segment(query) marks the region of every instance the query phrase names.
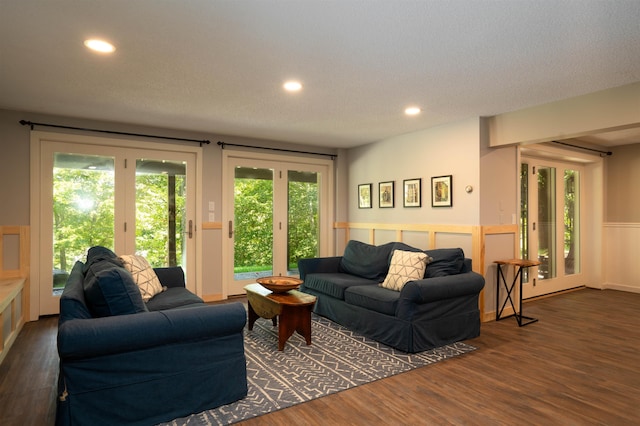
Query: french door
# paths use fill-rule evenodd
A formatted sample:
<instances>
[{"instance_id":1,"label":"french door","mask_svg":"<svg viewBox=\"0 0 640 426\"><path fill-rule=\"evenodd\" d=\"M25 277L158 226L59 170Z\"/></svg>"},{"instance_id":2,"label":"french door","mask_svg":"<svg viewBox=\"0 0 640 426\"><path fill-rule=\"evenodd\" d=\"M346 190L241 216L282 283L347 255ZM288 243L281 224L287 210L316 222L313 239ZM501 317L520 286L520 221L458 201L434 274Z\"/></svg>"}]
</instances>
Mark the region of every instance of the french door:
<instances>
[{"instance_id":1,"label":"french door","mask_svg":"<svg viewBox=\"0 0 640 426\"><path fill-rule=\"evenodd\" d=\"M119 254L139 254L145 256L153 267L180 266L185 270L188 287L195 292L195 185L196 153L183 152L42 140L40 145L39 250L39 315L56 314L59 308L59 299L69 274L76 260L83 260L89 247L101 244Z\"/></svg>"},{"instance_id":2,"label":"french door","mask_svg":"<svg viewBox=\"0 0 640 426\"><path fill-rule=\"evenodd\" d=\"M541 262L539 266L530 268L525 273L526 284L523 285L523 298L529 298L577 287L584 284L583 280L581 258L581 206L582 202L581 183L584 174L582 165L540 159L523 157L520 176L521 190L521 237L520 241L522 257Z\"/></svg>"},{"instance_id":3,"label":"french door","mask_svg":"<svg viewBox=\"0 0 640 426\"><path fill-rule=\"evenodd\" d=\"M326 252L328 245L328 221L329 213L328 191L330 179L330 166L328 162L305 163L285 160L275 157L268 159L248 158L226 154L223 198L227 204L223 214L223 268L225 295L244 294L244 285L255 282L256 278L275 275L284 276L298 276L297 262L300 258L317 257Z\"/></svg>"}]
</instances>

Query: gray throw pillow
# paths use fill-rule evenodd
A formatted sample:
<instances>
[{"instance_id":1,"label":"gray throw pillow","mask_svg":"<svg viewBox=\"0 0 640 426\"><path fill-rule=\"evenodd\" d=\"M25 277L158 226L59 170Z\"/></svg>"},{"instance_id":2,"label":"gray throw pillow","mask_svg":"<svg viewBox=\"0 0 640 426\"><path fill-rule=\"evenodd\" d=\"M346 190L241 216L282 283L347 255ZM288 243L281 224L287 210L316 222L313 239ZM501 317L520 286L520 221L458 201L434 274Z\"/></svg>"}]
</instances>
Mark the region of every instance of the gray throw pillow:
<instances>
[{"instance_id":1,"label":"gray throw pillow","mask_svg":"<svg viewBox=\"0 0 640 426\"><path fill-rule=\"evenodd\" d=\"M350 240L345 248L344 253L340 262L340 271L361 277L381 282L388 272L390 255L395 245L393 242L378 246L373 245L354 240Z\"/></svg>"},{"instance_id":2,"label":"gray throw pillow","mask_svg":"<svg viewBox=\"0 0 640 426\"><path fill-rule=\"evenodd\" d=\"M139 313L148 311L142 299L141 294L130 273L116 263L117 259L103 259L95 261L90 265L85 276L83 284L85 300L89 309L94 317L101 317Z\"/></svg>"},{"instance_id":3,"label":"gray throw pillow","mask_svg":"<svg viewBox=\"0 0 640 426\"><path fill-rule=\"evenodd\" d=\"M449 248L445 249L440 249L426 250L425 253L433 259L427 266L425 274L425 278L429 278L442 276L455 275L461 273L464 265L464 251L460 248Z\"/></svg>"}]
</instances>

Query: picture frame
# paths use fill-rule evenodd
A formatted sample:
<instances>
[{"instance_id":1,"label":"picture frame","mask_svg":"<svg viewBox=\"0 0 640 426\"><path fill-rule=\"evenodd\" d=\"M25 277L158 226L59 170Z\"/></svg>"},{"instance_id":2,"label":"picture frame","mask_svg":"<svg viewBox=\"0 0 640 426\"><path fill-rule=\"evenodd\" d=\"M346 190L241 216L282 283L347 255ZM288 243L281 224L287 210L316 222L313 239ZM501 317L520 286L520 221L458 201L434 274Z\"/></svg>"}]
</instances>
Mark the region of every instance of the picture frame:
<instances>
[{"instance_id":1,"label":"picture frame","mask_svg":"<svg viewBox=\"0 0 640 426\"><path fill-rule=\"evenodd\" d=\"M371 197L372 193L372 186L371 182L366 184L358 184L358 207L362 209L372 208L372 201Z\"/></svg>"},{"instance_id":2,"label":"picture frame","mask_svg":"<svg viewBox=\"0 0 640 426\"><path fill-rule=\"evenodd\" d=\"M421 196L422 192L421 187L421 178L415 178L413 179L408 179L403 181L403 207L421 207Z\"/></svg>"},{"instance_id":3,"label":"picture frame","mask_svg":"<svg viewBox=\"0 0 640 426\"><path fill-rule=\"evenodd\" d=\"M379 182L379 208L393 208L394 206L395 195L394 192L394 181L388 181L384 182Z\"/></svg>"},{"instance_id":4,"label":"picture frame","mask_svg":"<svg viewBox=\"0 0 640 426\"><path fill-rule=\"evenodd\" d=\"M444 176L431 177L431 188L432 207L452 207L453 201L452 175L444 175Z\"/></svg>"}]
</instances>

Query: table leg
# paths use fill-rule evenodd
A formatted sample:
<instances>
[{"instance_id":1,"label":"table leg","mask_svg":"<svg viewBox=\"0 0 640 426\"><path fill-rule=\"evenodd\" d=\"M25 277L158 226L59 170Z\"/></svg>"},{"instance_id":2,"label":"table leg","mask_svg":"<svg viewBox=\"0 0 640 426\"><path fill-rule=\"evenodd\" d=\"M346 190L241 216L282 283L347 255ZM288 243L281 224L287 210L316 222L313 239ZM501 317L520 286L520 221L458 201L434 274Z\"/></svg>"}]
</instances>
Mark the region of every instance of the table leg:
<instances>
[{"instance_id":1,"label":"table leg","mask_svg":"<svg viewBox=\"0 0 640 426\"><path fill-rule=\"evenodd\" d=\"M520 275L519 292L519 311L516 317L518 321L518 325L521 327L538 321L538 319L526 316L523 315L522 294L523 283L523 279L522 266L519 271ZM523 322L523 319L529 320L527 322Z\"/></svg>"},{"instance_id":2,"label":"table leg","mask_svg":"<svg viewBox=\"0 0 640 426\"><path fill-rule=\"evenodd\" d=\"M497 268L498 275L497 273L496 300L496 321L516 315L516 311L514 301L512 298L512 291L515 299L515 292L514 290L517 278L517 273L514 277L514 279L510 287L509 285L499 264L498 263ZM502 283L506 291L506 298L504 302L500 308L500 288ZM514 314L504 317L501 315L506 307L508 302L509 302L513 310Z\"/></svg>"},{"instance_id":3,"label":"table leg","mask_svg":"<svg viewBox=\"0 0 640 426\"><path fill-rule=\"evenodd\" d=\"M251 305L251 303L248 303L248 330L252 330L255 322L259 317L259 316L255 311Z\"/></svg>"},{"instance_id":4,"label":"table leg","mask_svg":"<svg viewBox=\"0 0 640 426\"><path fill-rule=\"evenodd\" d=\"M281 315L280 315L278 335L278 350L282 351L287 341L293 334L296 331L304 337L307 345L311 345L311 316L312 306L292 307L285 306Z\"/></svg>"}]
</instances>

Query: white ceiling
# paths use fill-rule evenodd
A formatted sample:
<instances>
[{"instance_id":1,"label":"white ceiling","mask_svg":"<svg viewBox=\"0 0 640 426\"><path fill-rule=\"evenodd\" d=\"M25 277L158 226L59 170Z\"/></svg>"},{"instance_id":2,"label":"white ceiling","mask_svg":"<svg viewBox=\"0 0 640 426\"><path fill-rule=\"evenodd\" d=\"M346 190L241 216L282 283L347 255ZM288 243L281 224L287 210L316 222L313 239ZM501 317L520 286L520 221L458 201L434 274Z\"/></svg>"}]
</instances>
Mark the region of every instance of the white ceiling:
<instances>
[{"instance_id":1,"label":"white ceiling","mask_svg":"<svg viewBox=\"0 0 640 426\"><path fill-rule=\"evenodd\" d=\"M236 135L334 147L350 147L471 117L489 116L640 81L640 0L415 0L88 0L0 0L0 108L181 129L220 135ZM91 54L82 44L87 37L104 37L118 48L112 56ZM302 93L285 93L280 86L288 78L297 78L305 85ZM419 105L424 111L417 117L404 116L403 109L410 104ZM590 140L590 144L617 145L619 140ZM638 131L625 143L640 143Z\"/></svg>"}]
</instances>

